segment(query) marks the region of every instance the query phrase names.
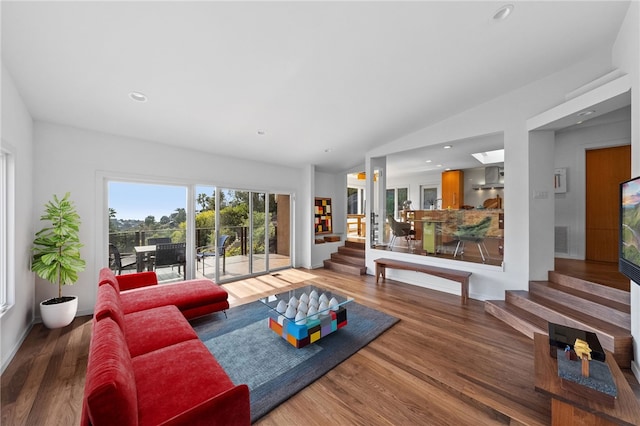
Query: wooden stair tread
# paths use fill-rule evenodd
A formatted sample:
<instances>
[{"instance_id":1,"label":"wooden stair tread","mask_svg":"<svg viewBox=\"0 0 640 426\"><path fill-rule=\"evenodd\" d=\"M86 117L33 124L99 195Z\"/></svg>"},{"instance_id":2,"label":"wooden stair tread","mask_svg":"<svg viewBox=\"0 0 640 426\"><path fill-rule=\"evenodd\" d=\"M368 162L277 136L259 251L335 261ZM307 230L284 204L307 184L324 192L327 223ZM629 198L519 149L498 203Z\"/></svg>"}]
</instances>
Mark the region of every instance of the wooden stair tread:
<instances>
[{"instance_id":1,"label":"wooden stair tread","mask_svg":"<svg viewBox=\"0 0 640 426\"><path fill-rule=\"evenodd\" d=\"M338 252L339 253L332 253L331 256L331 260L346 263L348 263L361 266L365 266L365 259L363 258L351 256L346 255Z\"/></svg>"},{"instance_id":2,"label":"wooden stair tread","mask_svg":"<svg viewBox=\"0 0 640 426\"><path fill-rule=\"evenodd\" d=\"M555 271L549 271L548 276L548 280L555 283L563 285L565 287L569 287L606 298L619 303L630 305L630 295L629 291L622 290L579 278L568 275L567 273Z\"/></svg>"},{"instance_id":3,"label":"wooden stair tread","mask_svg":"<svg viewBox=\"0 0 640 426\"><path fill-rule=\"evenodd\" d=\"M365 244L364 242L360 242L348 240L346 240L344 245L346 246L344 247L352 248L358 250L364 251L365 249Z\"/></svg>"},{"instance_id":4,"label":"wooden stair tread","mask_svg":"<svg viewBox=\"0 0 640 426\"><path fill-rule=\"evenodd\" d=\"M626 337L631 335L630 330L625 328L614 325L604 320L589 315L583 312L575 310L566 306L543 297L539 297L523 290L510 290L506 293L521 298L540 306L544 309L552 311L558 315L570 319L587 327L595 331L599 331L612 337Z\"/></svg>"},{"instance_id":5,"label":"wooden stair tread","mask_svg":"<svg viewBox=\"0 0 640 426\"><path fill-rule=\"evenodd\" d=\"M548 321L545 319L533 313L520 308L514 305L510 304L503 300L487 300L485 303L485 311L500 319L520 331L533 338L533 333L537 333L548 334Z\"/></svg>"},{"instance_id":6,"label":"wooden stair tread","mask_svg":"<svg viewBox=\"0 0 640 426\"><path fill-rule=\"evenodd\" d=\"M564 286L564 285L549 281L530 281L530 292L532 285L540 287L544 287L562 292L575 297L593 302L606 307L625 313L630 314L631 310L630 304L621 303L617 301L595 294L572 287Z\"/></svg>"},{"instance_id":7,"label":"wooden stair tread","mask_svg":"<svg viewBox=\"0 0 640 426\"><path fill-rule=\"evenodd\" d=\"M339 246L338 249L338 253L348 256L364 259L365 257L365 251L345 246Z\"/></svg>"},{"instance_id":8,"label":"wooden stair tread","mask_svg":"<svg viewBox=\"0 0 640 426\"><path fill-rule=\"evenodd\" d=\"M351 274L356 275L366 275L366 266L355 265L353 264L338 260L330 260L324 260L323 262L325 269L329 269L337 271Z\"/></svg>"}]
</instances>

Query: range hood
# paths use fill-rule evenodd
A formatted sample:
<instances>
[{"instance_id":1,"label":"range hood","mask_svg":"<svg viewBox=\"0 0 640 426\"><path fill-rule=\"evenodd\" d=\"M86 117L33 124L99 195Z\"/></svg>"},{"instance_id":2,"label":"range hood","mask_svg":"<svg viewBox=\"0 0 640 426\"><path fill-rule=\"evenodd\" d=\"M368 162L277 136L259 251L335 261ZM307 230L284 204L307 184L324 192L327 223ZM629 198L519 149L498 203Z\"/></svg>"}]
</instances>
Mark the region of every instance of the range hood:
<instances>
[{"instance_id":1,"label":"range hood","mask_svg":"<svg viewBox=\"0 0 640 426\"><path fill-rule=\"evenodd\" d=\"M485 183L482 185L474 185L473 188L474 190L487 189L499 189L504 188L504 182L500 182L500 178L504 176L504 169L497 166L485 167Z\"/></svg>"}]
</instances>

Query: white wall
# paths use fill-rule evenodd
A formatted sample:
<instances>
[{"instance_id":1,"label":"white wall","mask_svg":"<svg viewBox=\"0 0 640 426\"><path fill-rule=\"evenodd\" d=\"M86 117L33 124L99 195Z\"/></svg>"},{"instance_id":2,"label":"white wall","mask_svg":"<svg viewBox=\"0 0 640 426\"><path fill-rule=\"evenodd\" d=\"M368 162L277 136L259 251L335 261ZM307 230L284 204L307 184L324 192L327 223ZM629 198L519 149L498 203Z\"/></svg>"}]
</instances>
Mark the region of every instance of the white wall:
<instances>
[{"instance_id":1,"label":"white wall","mask_svg":"<svg viewBox=\"0 0 640 426\"><path fill-rule=\"evenodd\" d=\"M316 171L314 177L314 197L331 198L332 208L332 226L333 232L326 235L333 235L340 236L341 242L327 242L320 244L315 244L315 235L313 223L310 228L313 234L312 245L312 267L315 268L323 267L323 261L330 258L331 253L336 252L339 246L344 244L344 240L346 236L346 216L347 178L345 173L331 174ZM318 236L320 239L324 234ZM309 201L313 203L313 199Z\"/></svg>"},{"instance_id":2,"label":"white wall","mask_svg":"<svg viewBox=\"0 0 640 426\"><path fill-rule=\"evenodd\" d=\"M632 163L631 168L632 176L640 176L640 43L640 5L639 1L632 1L613 48L613 61L616 66L629 74L632 83L631 98L631 129ZM640 346L638 342L640 338L640 285L631 284L631 328L634 339L634 360L631 365L636 378L640 381Z\"/></svg>"},{"instance_id":3,"label":"white wall","mask_svg":"<svg viewBox=\"0 0 640 426\"><path fill-rule=\"evenodd\" d=\"M555 226L568 226L568 253L556 253L557 257L580 259L585 259L585 194L586 190L585 185L586 174L585 165L585 150L590 149L624 145L629 145L631 138L631 123L630 106L586 122L588 126L558 131L555 136L555 168L566 168L567 174L567 192L555 194Z\"/></svg>"},{"instance_id":4,"label":"white wall","mask_svg":"<svg viewBox=\"0 0 640 426\"><path fill-rule=\"evenodd\" d=\"M549 271L554 269L554 212L554 189L553 185L554 167L553 157L554 143L554 133L550 131L536 131L529 134L529 172L530 192L529 219L528 223L529 235L534 236L537 245L547 249L529 250L529 280L547 280Z\"/></svg>"},{"instance_id":5,"label":"white wall","mask_svg":"<svg viewBox=\"0 0 640 426\"><path fill-rule=\"evenodd\" d=\"M35 155L35 182L34 200L36 206L41 206L54 194L63 194L69 190L82 220L80 238L85 246L81 252L87 261L87 269L80 274L78 283L74 286L63 290L65 294L79 295L79 314L92 313L99 269L106 263L106 214L107 210L105 189L102 181L104 176L122 176L188 184L207 184L240 189L270 190L276 192L294 194L296 217L302 217L300 210L310 197L303 183L305 179L303 169L289 168L212 155L159 144L42 122L36 122L34 131ZM56 288L36 282L36 300L42 300L54 296ZM305 263L298 263L298 259L308 259L308 248L298 243L294 251L295 266L311 266ZM300 235L302 222L296 222L294 235ZM35 224L40 214L39 209L33 213L32 219Z\"/></svg>"},{"instance_id":6,"label":"white wall","mask_svg":"<svg viewBox=\"0 0 640 426\"><path fill-rule=\"evenodd\" d=\"M13 227L15 250L11 250L12 258L8 267L10 285L15 286L14 305L0 317L0 351L3 372L30 329L34 316L34 274L30 272L29 265L31 244L34 230L32 218L33 206L33 126L32 119L15 86L12 78L2 64L1 103L2 107L1 116L2 127L1 132L2 144L8 146L15 155L15 201L13 208L15 222Z\"/></svg>"},{"instance_id":7,"label":"white wall","mask_svg":"<svg viewBox=\"0 0 640 426\"><path fill-rule=\"evenodd\" d=\"M443 259L411 256L411 261L472 271L470 294L474 299L503 299L505 289L527 289L530 277L529 256L531 250L554 250L547 244L553 241L553 226L531 235L527 225L531 219L532 189L529 173L531 165L527 119L564 101L564 95L611 70L610 52L597 52L593 57L548 77L414 133L389 143L368 153L367 158L382 156L395 152L498 132L504 132L505 150L505 175L508 179L504 191L505 227L505 245L504 268ZM408 273L403 271L389 271L389 276L418 285L459 294L459 286L435 280L421 274ZM372 268L374 259L383 256L403 259L406 255L367 248L367 267ZM554 161L550 157L551 168ZM553 215L552 203L549 207Z\"/></svg>"}]
</instances>

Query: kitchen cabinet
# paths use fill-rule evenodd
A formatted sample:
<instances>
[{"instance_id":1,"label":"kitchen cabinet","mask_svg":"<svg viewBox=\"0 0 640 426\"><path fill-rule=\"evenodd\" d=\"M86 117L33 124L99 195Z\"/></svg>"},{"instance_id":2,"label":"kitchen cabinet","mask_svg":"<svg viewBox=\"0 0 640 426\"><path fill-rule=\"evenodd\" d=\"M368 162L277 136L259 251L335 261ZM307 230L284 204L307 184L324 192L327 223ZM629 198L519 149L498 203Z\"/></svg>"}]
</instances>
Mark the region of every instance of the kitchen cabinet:
<instances>
[{"instance_id":1,"label":"kitchen cabinet","mask_svg":"<svg viewBox=\"0 0 640 426\"><path fill-rule=\"evenodd\" d=\"M451 208L452 209L460 209L463 204L464 206L464 172L461 170L453 170L449 171L442 172L442 208L445 209Z\"/></svg>"}]
</instances>

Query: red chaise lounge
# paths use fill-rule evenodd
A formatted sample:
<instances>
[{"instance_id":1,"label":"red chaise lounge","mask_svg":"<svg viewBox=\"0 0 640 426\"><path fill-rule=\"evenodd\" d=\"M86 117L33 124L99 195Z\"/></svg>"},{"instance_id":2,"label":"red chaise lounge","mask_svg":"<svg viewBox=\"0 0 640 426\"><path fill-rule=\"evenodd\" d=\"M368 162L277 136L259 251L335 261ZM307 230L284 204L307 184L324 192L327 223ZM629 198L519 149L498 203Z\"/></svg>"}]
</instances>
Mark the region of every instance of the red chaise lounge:
<instances>
[{"instance_id":1,"label":"red chaise lounge","mask_svg":"<svg viewBox=\"0 0 640 426\"><path fill-rule=\"evenodd\" d=\"M108 269L101 271L93 323L93 331L89 353L81 425L250 425L249 389L245 384L234 385L210 352L198 338L185 316L195 317L200 312L210 313L212 308L218 311L228 307L226 291L209 280L184 281L177 284L144 286L154 280L154 272L121 276L126 280L115 279ZM198 306L194 289L181 288L194 284L205 296ZM119 291L121 285L138 289ZM157 298L149 297L150 293L157 293ZM161 291L168 287L166 294Z\"/></svg>"}]
</instances>

